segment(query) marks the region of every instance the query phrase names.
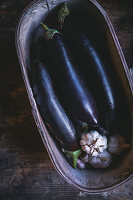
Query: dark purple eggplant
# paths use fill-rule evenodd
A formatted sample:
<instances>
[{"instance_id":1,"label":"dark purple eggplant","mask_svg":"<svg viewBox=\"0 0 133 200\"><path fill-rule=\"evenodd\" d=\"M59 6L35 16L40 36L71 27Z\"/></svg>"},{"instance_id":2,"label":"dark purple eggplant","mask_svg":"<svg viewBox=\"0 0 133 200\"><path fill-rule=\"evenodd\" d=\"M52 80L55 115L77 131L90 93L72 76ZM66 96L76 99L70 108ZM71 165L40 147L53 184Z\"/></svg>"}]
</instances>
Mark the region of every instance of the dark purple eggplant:
<instances>
[{"instance_id":1,"label":"dark purple eggplant","mask_svg":"<svg viewBox=\"0 0 133 200\"><path fill-rule=\"evenodd\" d=\"M62 146L64 149L65 147L64 151L71 159L72 165L75 169L76 168L78 155L79 156L81 154L81 150L79 148L78 140L77 136L76 131L72 123L66 114L59 101L56 95L48 72L45 66L45 65L38 61L36 61L35 63L34 61L34 66L32 72L32 85L34 96L36 100L39 110L44 121L49 130Z\"/></svg>"},{"instance_id":2,"label":"dark purple eggplant","mask_svg":"<svg viewBox=\"0 0 133 200\"><path fill-rule=\"evenodd\" d=\"M104 128L110 132L110 134L114 134L122 132L127 134L128 130L128 126L126 126L126 122L129 121L129 116L130 116L128 107L128 103L122 85L118 76L114 69L116 69L113 65L110 60L108 63L104 61L103 57L100 55L99 50L100 49L94 41L93 32L90 29L90 34L86 32L86 27L83 27L79 22L79 20L77 24L77 16L73 14L66 15L61 11L68 10L66 3L64 3L59 13L63 16L58 16L60 25L62 26L64 36L67 38L70 44L74 48L71 48L72 52L74 55L75 59L80 66L80 70L83 75L87 81L90 90L94 97L99 110L100 122ZM70 11L65 11L64 13L70 13ZM100 41L99 35L96 36ZM108 54L106 51L105 53L107 56ZM102 45L101 50L102 52Z\"/></svg>"},{"instance_id":3,"label":"dark purple eggplant","mask_svg":"<svg viewBox=\"0 0 133 200\"><path fill-rule=\"evenodd\" d=\"M75 155L74 159L80 153L78 141L76 131L72 123L66 114L57 97L55 93L54 88L52 83L48 72L45 66L41 62L37 61L34 64L32 76L32 81L34 97L35 97L39 110L44 121L49 130L54 137L59 141L63 148L68 151L71 156Z\"/></svg>"},{"instance_id":4,"label":"dark purple eggplant","mask_svg":"<svg viewBox=\"0 0 133 200\"><path fill-rule=\"evenodd\" d=\"M70 53L66 43L61 33L54 29L49 29L46 25L42 24L42 25L46 31L47 48L48 48L49 55L51 59L52 66L49 70L52 75L54 82L58 90L58 94L60 94L60 98L61 98L64 105L67 110L71 115L71 116L80 120L87 123L95 128L98 124L98 113L94 98L93 98L86 85L86 83L79 71L79 70L72 57Z\"/></svg>"}]
</instances>

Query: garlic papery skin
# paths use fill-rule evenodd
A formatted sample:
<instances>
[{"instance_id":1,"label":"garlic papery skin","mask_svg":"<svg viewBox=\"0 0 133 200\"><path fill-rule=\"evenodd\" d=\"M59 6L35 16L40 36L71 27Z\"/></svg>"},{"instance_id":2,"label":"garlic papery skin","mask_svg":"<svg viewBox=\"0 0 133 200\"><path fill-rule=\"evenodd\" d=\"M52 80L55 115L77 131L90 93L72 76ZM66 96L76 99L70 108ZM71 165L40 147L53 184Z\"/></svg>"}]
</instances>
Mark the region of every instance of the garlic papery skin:
<instances>
[{"instance_id":1,"label":"garlic papery skin","mask_svg":"<svg viewBox=\"0 0 133 200\"><path fill-rule=\"evenodd\" d=\"M93 130L93 131L88 132L90 133L84 133L81 137L80 143L82 150L86 152L88 154L94 156L98 156L99 154L100 153L107 149L107 140L106 136L104 136L100 135L97 131Z\"/></svg>"},{"instance_id":2,"label":"garlic papery skin","mask_svg":"<svg viewBox=\"0 0 133 200\"><path fill-rule=\"evenodd\" d=\"M91 165L95 168L105 168L109 167L112 161L112 156L109 152L105 150L106 151L104 151L101 153L98 154L100 155L96 157L94 156L90 156L88 161L90 165Z\"/></svg>"},{"instance_id":3,"label":"garlic papery skin","mask_svg":"<svg viewBox=\"0 0 133 200\"><path fill-rule=\"evenodd\" d=\"M126 149L130 148L130 144L127 144L124 138L122 138L124 137L120 135L116 135L114 136L110 136L108 143L108 151L113 154L118 155L124 151Z\"/></svg>"}]
</instances>

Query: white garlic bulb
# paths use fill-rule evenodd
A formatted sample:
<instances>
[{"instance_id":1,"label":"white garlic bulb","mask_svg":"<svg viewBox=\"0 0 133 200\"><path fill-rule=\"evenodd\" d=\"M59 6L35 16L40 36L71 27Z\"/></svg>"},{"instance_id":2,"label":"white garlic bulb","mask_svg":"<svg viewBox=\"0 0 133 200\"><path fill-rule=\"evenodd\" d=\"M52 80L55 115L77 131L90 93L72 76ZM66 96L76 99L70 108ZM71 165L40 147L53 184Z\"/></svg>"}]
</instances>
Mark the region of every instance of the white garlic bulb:
<instances>
[{"instance_id":1,"label":"white garlic bulb","mask_svg":"<svg viewBox=\"0 0 133 200\"><path fill-rule=\"evenodd\" d=\"M124 139L121 135L116 135L114 136L110 136L108 144L108 151L113 154L118 155L119 154L126 149L130 147L130 144L127 144Z\"/></svg>"},{"instance_id":2,"label":"white garlic bulb","mask_svg":"<svg viewBox=\"0 0 133 200\"><path fill-rule=\"evenodd\" d=\"M86 152L88 154L94 156L98 156L99 154L100 153L107 149L107 138L104 136L100 135L97 131L93 130L94 131L91 131L88 133L82 135L81 138L80 144L82 148L82 150Z\"/></svg>"}]
</instances>

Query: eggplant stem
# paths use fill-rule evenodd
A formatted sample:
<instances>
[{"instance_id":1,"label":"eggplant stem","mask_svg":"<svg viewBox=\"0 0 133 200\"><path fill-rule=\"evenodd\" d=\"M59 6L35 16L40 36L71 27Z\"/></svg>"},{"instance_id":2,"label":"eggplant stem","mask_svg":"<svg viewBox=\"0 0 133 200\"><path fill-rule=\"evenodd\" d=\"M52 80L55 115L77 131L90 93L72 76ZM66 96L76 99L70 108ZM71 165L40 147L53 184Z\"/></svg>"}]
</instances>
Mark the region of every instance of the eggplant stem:
<instances>
[{"instance_id":1,"label":"eggplant stem","mask_svg":"<svg viewBox=\"0 0 133 200\"><path fill-rule=\"evenodd\" d=\"M81 127L82 132L88 132L88 124L86 122L82 122Z\"/></svg>"},{"instance_id":2,"label":"eggplant stem","mask_svg":"<svg viewBox=\"0 0 133 200\"><path fill-rule=\"evenodd\" d=\"M82 151L80 148L79 150L73 151L71 151L65 150L65 153L69 154L71 158L72 162L72 165L75 170L77 166L77 160L80 155Z\"/></svg>"},{"instance_id":3,"label":"eggplant stem","mask_svg":"<svg viewBox=\"0 0 133 200\"><path fill-rule=\"evenodd\" d=\"M52 29L48 28L48 26L41 22L42 27L43 27L46 32L46 40L49 40L53 38L55 34L61 34L58 30L54 29Z\"/></svg>"},{"instance_id":4,"label":"eggplant stem","mask_svg":"<svg viewBox=\"0 0 133 200\"><path fill-rule=\"evenodd\" d=\"M70 14L70 10L68 9L67 4L65 1L59 10L58 13L58 21L60 25L60 26L62 30L62 26L66 17Z\"/></svg>"},{"instance_id":5,"label":"eggplant stem","mask_svg":"<svg viewBox=\"0 0 133 200\"><path fill-rule=\"evenodd\" d=\"M48 26L41 22L42 23L40 23L45 30L47 31L51 30L48 28Z\"/></svg>"}]
</instances>

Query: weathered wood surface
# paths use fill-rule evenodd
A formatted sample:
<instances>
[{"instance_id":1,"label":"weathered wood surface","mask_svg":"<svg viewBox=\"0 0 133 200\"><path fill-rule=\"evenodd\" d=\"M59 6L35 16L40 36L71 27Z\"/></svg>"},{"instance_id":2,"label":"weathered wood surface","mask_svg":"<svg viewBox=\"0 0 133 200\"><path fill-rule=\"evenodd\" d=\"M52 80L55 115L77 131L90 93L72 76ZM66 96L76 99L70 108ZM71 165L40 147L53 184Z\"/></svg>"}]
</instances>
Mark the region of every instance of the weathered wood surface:
<instances>
[{"instance_id":1,"label":"weathered wood surface","mask_svg":"<svg viewBox=\"0 0 133 200\"><path fill-rule=\"evenodd\" d=\"M0 77L0 200L53 200L57 199L64 200L73 199L106 200L129 200L133 199L133 179L132 179L123 185L111 191L100 194L90 194L83 193L71 187L58 175L53 166L42 143L41 139L39 135L32 116L31 110L25 89L15 50L15 45L14 43L16 22L18 22L20 13L32 0L0 0L0 56L1 60ZM133 58L132 54L133 50L133 1L125 0L99 0L99 2L108 13L113 24L128 64L128 66L133 67Z\"/></svg>"}]
</instances>

